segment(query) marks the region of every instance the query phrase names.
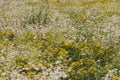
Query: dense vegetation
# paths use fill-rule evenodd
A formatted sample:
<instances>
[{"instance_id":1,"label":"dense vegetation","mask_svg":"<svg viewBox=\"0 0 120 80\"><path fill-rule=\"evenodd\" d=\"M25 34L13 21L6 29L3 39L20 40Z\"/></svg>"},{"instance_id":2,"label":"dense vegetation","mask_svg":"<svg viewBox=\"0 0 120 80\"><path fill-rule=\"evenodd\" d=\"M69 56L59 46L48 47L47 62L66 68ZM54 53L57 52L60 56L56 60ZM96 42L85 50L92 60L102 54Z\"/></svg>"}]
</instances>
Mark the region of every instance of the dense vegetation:
<instances>
[{"instance_id":1,"label":"dense vegetation","mask_svg":"<svg viewBox=\"0 0 120 80\"><path fill-rule=\"evenodd\" d=\"M120 80L120 0L0 0L0 80Z\"/></svg>"}]
</instances>

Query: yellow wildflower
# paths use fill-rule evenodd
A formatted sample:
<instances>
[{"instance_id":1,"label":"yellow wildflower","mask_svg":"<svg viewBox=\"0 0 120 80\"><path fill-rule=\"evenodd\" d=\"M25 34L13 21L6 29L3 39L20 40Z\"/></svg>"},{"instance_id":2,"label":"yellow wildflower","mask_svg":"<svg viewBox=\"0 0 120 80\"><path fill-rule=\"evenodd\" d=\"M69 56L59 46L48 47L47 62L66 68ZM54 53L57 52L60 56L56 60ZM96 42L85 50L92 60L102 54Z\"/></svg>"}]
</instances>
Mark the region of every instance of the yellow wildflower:
<instances>
[{"instance_id":1,"label":"yellow wildflower","mask_svg":"<svg viewBox=\"0 0 120 80\"><path fill-rule=\"evenodd\" d=\"M98 54L104 54L104 51L102 50L97 51L100 53Z\"/></svg>"},{"instance_id":2,"label":"yellow wildflower","mask_svg":"<svg viewBox=\"0 0 120 80\"><path fill-rule=\"evenodd\" d=\"M91 73L95 73L96 72L96 68L92 67L91 67L87 70Z\"/></svg>"},{"instance_id":3,"label":"yellow wildflower","mask_svg":"<svg viewBox=\"0 0 120 80\"><path fill-rule=\"evenodd\" d=\"M64 45L67 46L71 46L73 44L70 42L64 42Z\"/></svg>"},{"instance_id":4,"label":"yellow wildflower","mask_svg":"<svg viewBox=\"0 0 120 80\"><path fill-rule=\"evenodd\" d=\"M83 64L84 60L85 59L81 59L79 60L80 64Z\"/></svg>"},{"instance_id":5,"label":"yellow wildflower","mask_svg":"<svg viewBox=\"0 0 120 80\"><path fill-rule=\"evenodd\" d=\"M79 64L79 62L72 62L71 66L74 67L78 66Z\"/></svg>"},{"instance_id":6,"label":"yellow wildflower","mask_svg":"<svg viewBox=\"0 0 120 80\"><path fill-rule=\"evenodd\" d=\"M44 65L41 63L37 63L37 67L42 68Z\"/></svg>"},{"instance_id":7,"label":"yellow wildflower","mask_svg":"<svg viewBox=\"0 0 120 80\"><path fill-rule=\"evenodd\" d=\"M111 79L114 80L120 80L120 76L115 76Z\"/></svg>"},{"instance_id":8,"label":"yellow wildflower","mask_svg":"<svg viewBox=\"0 0 120 80\"><path fill-rule=\"evenodd\" d=\"M89 59L86 61L92 64L95 63L95 60L93 59Z\"/></svg>"},{"instance_id":9,"label":"yellow wildflower","mask_svg":"<svg viewBox=\"0 0 120 80\"><path fill-rule=\"evenodd\" d=\"M35 72L29 71L28 71L26 75L29 77L33 77L34 74L35 76Z\"/></svg>"},{"instance_id":10,"label":"yellow wildflower","mask_svg":"<svg viewBox=\"0 0 120 80\"><path fill-rule=\"evenodd\" d=\"M45 65L43 66L50 67L50 63L45 63L47 64L43 64Z\"/></svg>"},{"instance_id":11,"label":"yellow wildflower","mask_svg":"<svg viewBox=\"0 0 120 80\"><path fill-rule=\"evenodd\" d=\"M54 48L53 52L57 52L58 50L58 48Z\"/></svg>"},{"instance_id":12,"label":"yellow wildflower","mask_svg":"<svg viewBox=\"0 0 120 80\"><path fill-rule=\"evenodd\" d=\"M79 74L80 72L80 74L84 72L85 69L84 68L80 68L78 71Z\"/></svg>"},{"instance_id":13,"label":"yellow wildflower","mask_svg":"<svg viewBox=\"0 0 120 80\"><path fill-rule=\"evenodd\" d=\"M67 55L67 51L65 49L61 48L60 47L59 55L62 56L66 56Z\"/></svg>"}]
</instances>

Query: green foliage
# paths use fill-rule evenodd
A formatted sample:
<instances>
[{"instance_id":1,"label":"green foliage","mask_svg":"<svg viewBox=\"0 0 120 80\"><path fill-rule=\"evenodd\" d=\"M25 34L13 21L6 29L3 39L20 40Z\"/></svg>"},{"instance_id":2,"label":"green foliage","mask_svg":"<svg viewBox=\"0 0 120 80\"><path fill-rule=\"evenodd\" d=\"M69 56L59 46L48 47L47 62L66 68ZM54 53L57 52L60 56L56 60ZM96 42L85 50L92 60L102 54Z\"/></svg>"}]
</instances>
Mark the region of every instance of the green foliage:
<instances>
[{"instance_id":1,"label":"green foliage","mask_svg":"<svg viewBox=\"0 0 120 80\"><path fill-rule=\"evenodd\" d=\"M105 48L97 42L95 41L89 43L87 42L74 43L70 42L64 42L64 45L63 42L61 47L67 51L68 53L69 58L73 59L72 60L68 65L70 65L71 70L69 78L72 79L78 79L83 80L87 79L91 80L95 79L93 80L98 80L102 77L107 73L109 69L115 68L114 66L110 66L112 65L110 64L114 62L114 60L112 60L112 56L115 56L116 54L116 49L112 47ZM98 74L100 75L97 75Z\"/></svg>"},{"instance_id":2,"label":"green foliage","mask_svg":"<svg viewBox=\"0 0 120 80\"><path fill-rule=\"evenodd\" d=\"M46 8L42 7L44 8L40 8L39 10L32 10L30 15L26 16L25 19L26 20L25 23L28 24L37 24L44 25L48 23L49 21L50 14L49 16L50 12L49 14L49 9L45 7Z\"/></svg>"}]
</instances>

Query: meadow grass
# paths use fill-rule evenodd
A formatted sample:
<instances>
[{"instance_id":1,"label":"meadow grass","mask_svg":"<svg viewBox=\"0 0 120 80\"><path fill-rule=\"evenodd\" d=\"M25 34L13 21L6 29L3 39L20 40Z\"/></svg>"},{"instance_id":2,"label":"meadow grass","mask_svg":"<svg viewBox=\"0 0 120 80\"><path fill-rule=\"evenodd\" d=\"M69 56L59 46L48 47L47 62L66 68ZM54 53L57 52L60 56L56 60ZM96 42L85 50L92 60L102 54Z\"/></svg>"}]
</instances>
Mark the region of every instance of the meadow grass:
<instances>
[{"instance_id":1,"label":"meadow grass","mask_svg":"<svg viewBox=\"0 0 120 80\"><path fill-rule=\"evenodd\" d=\"M1 0L0 3L0 80L119 80L120 78L120 26L120 10L119 12L120 6L120 0Z\"/></svg>"}]
</instances>

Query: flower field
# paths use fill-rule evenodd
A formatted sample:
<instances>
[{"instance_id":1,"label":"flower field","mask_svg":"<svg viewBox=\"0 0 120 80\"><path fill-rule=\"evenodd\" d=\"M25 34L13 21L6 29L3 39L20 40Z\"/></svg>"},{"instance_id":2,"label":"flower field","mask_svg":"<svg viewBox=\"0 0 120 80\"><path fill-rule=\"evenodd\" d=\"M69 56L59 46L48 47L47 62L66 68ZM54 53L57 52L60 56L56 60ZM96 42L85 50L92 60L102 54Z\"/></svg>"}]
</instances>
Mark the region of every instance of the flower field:
<instances>
[{"instance_id":1,"label":"flower field","mask_svg":"<svg viewBox=\"0 0 120 80\"><path fill-rule=\"evenodd\" d=\"M0 80L120 80L120 0L0 0Z\"/></svg>"}]
</instances>

